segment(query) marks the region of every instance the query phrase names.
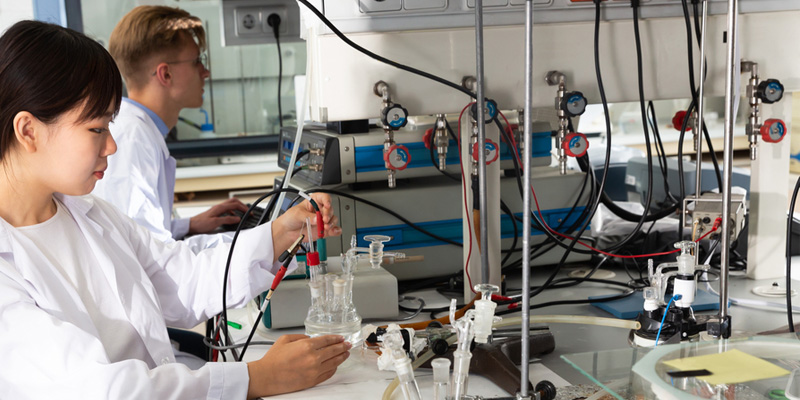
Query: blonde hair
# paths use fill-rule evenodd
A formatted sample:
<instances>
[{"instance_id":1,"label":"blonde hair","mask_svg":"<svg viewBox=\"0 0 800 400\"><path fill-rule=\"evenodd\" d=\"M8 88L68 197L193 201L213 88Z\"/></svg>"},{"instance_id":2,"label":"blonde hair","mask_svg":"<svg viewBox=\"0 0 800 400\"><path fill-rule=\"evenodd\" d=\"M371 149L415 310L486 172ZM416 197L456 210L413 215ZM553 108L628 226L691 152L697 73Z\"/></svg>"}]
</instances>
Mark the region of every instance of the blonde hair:
<instances>
[{"instance_id":1,"label":"blonde hair","mask_svg":"<svg viewBox=\"0 0 800 400\"><path fill-rule=\"evenodd\" d=\"M163 6L140 6L133 9L120 20L112 32L109 42L109 51L119 67L128 87L138 87L143 86L150 71L144 70L149 60L155 55L176 51L189 40L194 40L203 52L206 46L205 33L202 21L198 18L181 9Z\"/></svg>"}]
</instances>

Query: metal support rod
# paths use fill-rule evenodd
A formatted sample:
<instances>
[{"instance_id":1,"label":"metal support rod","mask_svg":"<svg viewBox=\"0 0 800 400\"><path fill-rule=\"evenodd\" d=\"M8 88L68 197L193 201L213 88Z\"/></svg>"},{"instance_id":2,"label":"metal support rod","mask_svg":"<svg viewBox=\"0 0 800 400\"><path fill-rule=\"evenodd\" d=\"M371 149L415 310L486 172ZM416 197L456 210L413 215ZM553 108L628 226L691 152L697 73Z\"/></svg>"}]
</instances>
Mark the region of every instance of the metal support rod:
<instances>
[{"instance_id":1,"label":"metal support rod","mask_svg":"<svg viewBox=\"0 0 800 400\"><path fill-rule=\"evenodd\" d=\"M475 9L476 66L477 103L477 118L479 151L478 168L479 199L480 209L480 225L481 279L481 283L489 283L490 281L488 238L488 216L486 168L486 157L485 150L486 146L485 117L484 75L483 54L484 41L483 34L483 19L482 0L476 0Z\"/></svg>"},{"instance_id":2,"label":"metal support rod","mask_svg":"<svg viewBox=\"0 0 800 400\"><path fill-rule=\"evenodd\" d=\"M533 58L533 0L526 0L525 36L525 96L523 137L523 180L524 184L523 199L522 272L522 308L520 364L521 376L520 394L522 398L528 397L529 365L529 324L530 310L529 306L530 300L530 241L531 219L531 191L529 187L531 179L531 163L530 152L532 128L532 104L533 96L532 92Z\"/></svg>"},{"instance_id":3,"label":"metal support rod","mask_svg":"<svg viewBox=\"0 0 800 400\"><path fill-rule=\"evenodd\" d=\"M722 216L720 282L720 302L719 315L721 322L728 316L728 281L729 269L730 229L731 189L733 142L734 126L736 115L736 98L739 94L734 80L739 78L740 71L737 67L737 40L738 0L728 0L727 33L726 86L724 132L723 187L721 188L722 194Z\"/></svg>"},{"instance_id":4,"label":"metal support rod","mask_svg":"<svg viewBox=\"0 0 800 400\"><path fill-rule=\"evenodd\" d=\"M703 140L704 108L705 104L704 97L705 69L705 54L706 32L706 22L708 14L708 0L703 0L701 28L700 57L699 89L698 96L697 121L697 126L696 130L697 138L696 175L696 185L695 198L699 199L702 192L702 156Z\"/></svg>"}]
</instances>

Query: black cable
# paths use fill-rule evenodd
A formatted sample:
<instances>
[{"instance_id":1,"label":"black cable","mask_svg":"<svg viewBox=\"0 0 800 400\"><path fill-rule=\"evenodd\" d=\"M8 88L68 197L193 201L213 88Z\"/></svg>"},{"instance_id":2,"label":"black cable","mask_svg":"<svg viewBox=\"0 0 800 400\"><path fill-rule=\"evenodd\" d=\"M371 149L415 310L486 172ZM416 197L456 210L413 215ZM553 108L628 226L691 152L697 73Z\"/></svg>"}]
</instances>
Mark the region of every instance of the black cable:
<instances>
[{"instance_id":1,"label":"black cable","mask_svg":"<svg viewBox=\"0 0 800 400\"><path fill-rule=\"evenodd\" d=\"M410 227L432 238L455 246L462 247L464 244L434 234L422 228L395 212L374 202L340 191L329 189L316 188L305 191L308 193L323 193L334 194L338 196L347 198L366 204L393 216Z\"/></svg>"},{"instance_id":2,"label":"black cable","mask_svg":"<svg viewBox=\"0 0 800 400\"><path fill-rule=\"evenodd\" d=\"M657 157L662 174L666 194L665 201L668 199L677 204L677 201L672 194L670 189L668 175L669 177L669 172L668 161L661 136L653 101L651 99L648 103L647 111L649 115L648 122L651 127L656 144L656 149Z\"/></svg>"},{"instance_id":3,"label":"black cable","mask_svg":"<svg viewBox=\"0 0 800 400\"><path fill-rule=\"evenodd\" d=\"M794 217L794 211L795 205L800 189L800 178L797 179L790 204L789 212L787 220L786 247L786 292L787 314L789 329L790 332L795 332L793 321L791 296L791 275L792 237L792 228Z\"/></svg>"},{"instance_id":4,"label":"black cable","mask_svg":"<svg viewBox=\"0 0 800 400\"><path fill-rule=\"evenodd\" d=\"M600 6L601 0L593 0L596 7L594 37L594 48L595 68L599 90L603 106L607 132L607 145L605 157L603 176L600 182L598 192L599 194L592 205L590 213L573 239L562 256L554 272L550 275L541 288L530 293L531 298L537 295L549 285L550 285L564 264L569 253L574 248L582 234L584 233L597 209L606 183L610 162L611 140L611 135L610 118L608 110L608 104L601 76L599 58L599 37L600 15ZM526 153L530 149L525 149Z\"/></svg>"},{"instance_id":5,"label":"black cable","mask_svg":"<svg viewBox=\"0 0 800 400\"><path fill-rule=\"evenodd\" d=\"M298 193L298 190L289 188L276 188L271 191L261 196L255 201L251 205L248 210L241 219L234 233L230 246L227 258L224 272L222 294L222 331L227 341L230 336L229 333L227 323L228 320L227 315L227 283L229 279L230 269L233 253L238 237L247 219L258 205L262 201L266 198L282 192L287 192Z\"/></svg>"},{"instance_id":6,"label":"black cable","mask_svg":"<svg viewBox=\"0 0 800 400\"><path fill-rule=\"evenodd\" d=\"M569 255L572 250L584 254L592 254L592 252L578 249L571 249L566 245L548 229L535 213L531 211L532 219L534 223L533 228L542 232L546 235L549 240L563 248L567 249L565 255ZM522 171L517 159L512 153L512 161L515 169L517 184L520 192L520 196L523 196ZM495 121L502 136L510 148L514 151L511 138L508 132L496 118ZM564 222L568 219L578 206L585 187L585 183L572 207L566 216L555 230L560 229ZM575 226L581 223L586 215L586 207L573 225ZM517 219L521 221L518 217Z\"/></svg>"},{"instance_id":7,"label":"black cable","mask_svg":"<svg viewBox=\"0 0 800 400\"><path fill-rule=\"evenodd\" d=\"M686 0L682 0L682 4L687 38L687 58L689 69L689 76L692 101L695 107L699 107L699 97L697 86L695 86L693 52L692 35L692 31L687 2ZM714 166L717 179L718 187L722 188L722 180L718 161L705 122L701 126L701 132L696 132L697 135L702 134L706 141L712 160ZM700 46L702 38L698 18L697 3L694 3L695 31L698 46ZM682 129L680 142L682 143L685 130ZM697 156L697 162L702 164L702 156ZM691 115L691 111L687 111L687 118ZM707 64L704 62L704 69L707 70ZM681 158L679 156L679 162L682 168ZM682 152L682 147L679 147L679 152ZM682 173L680 178L683 179Z\"/></svg>"},{"instance_id":8,"label":"black cable","mask_svg":"<svg viewBox=\"0 0 800 400\"><path fill-rule=\"evenodd\" d=\"M608 302L625 298L630 296L636 292L630 288L621 294L608 297L593 299L564 300L548 302L538 304L530 305L529 309L531 310L553 306L562 305L587 304L594 303ZM513 309L508 309L494 312L496 316L504 315L522 311L520 307Z\"/></svg>"},{"instance_id":9,"label":"black cable","mask_svg":"<svg viewBox=\"0 0 800 400\"><path fill-rule=\"evenodd\" d=\"M513 253L514 248L515 249L518 242L519 232L514 214L506 204L501 200L500 205L502 211L508 215L511 221L514 233L512 244L510 248L513 251L508 251L503 259L500 264L501 266L505 264Z\"/></svg>"},{"instance_id":10,"label":"black cable","mask_svg":"<svg viewBox=\"0 0 800 400\"><path fill-rule=\"evenodd\" d=\"M644 92L642 51L640 34L639 29L639 18L638 14L639 8L639 4L638 0L632 0L632 6L633 22L637 64L637 74L640 109L647 156L648 183L647 190L647 194L644 206L644 211L638 221L636 226L629 235L625 237L622 241L609 247L606 251L616 250L620 248L629 240L637 234L646 220L650 210L653 192L652 154L647 123L647 114L644 101L645 97Z\"/></svg>"},{"instance_id":11,"label":"black cable","mask_svg":"<svg viewBox=\"0 0 800 400\"><path fill-rule=\"evenodd\" d=\"M689 67L689 79L692 98L696 103L697 100L697 92L694 74L693 51L693 43L692 26L690 20L687 0L682 0L682 5L685 24L687 48L687 59ZM690 114L687 113L687 119Z\"/></svg>"},{"instance_id":12,"label":"black cable","mask_svg":"<svg viewBox=\"0 0 800 400\"><path fill-rule=\"evenodd\" d=\"M267 20L268 25L272 27L273 32L276 43L279 63L279 69L277 87L277 95L278 117L279 126L283 128L283 117L281 97L282 71L282 55L279 36L279 29L281 21L280 17L276 14L270 14Z\"/></svg>"},{"instance_id":13,"label":"black cable","mask_svg":"<svg viewBox=\"0 0 800 400\"><path fill-rule=\"evenodd\" d=\"M678 144L678 152L677 156L678 162L679 188L679 195L680 199L684 199L686 196L685 180L683 178L684 174L683 163L683 146L685 135L690 117L696 105L696 101L692 99L688 107L681 126Z\"/></svg>"},{"instance_id":14,"label":"black cable","mask_svg":"<svg viewBox=\"0 0 800 400\"><path fill-rule=\"evenodd\" d=\"M547 229L543 221L541 221L535 212L531 212L532 221L536 224L532 227L543 232L549 239L561 243L560 239ZM512 154L511 158L516 172L515 176L520 194L520 196L523 196L523 190L528 188L523 186L521 174L521 167L516 157ZM511 149L512 145L511 146L512 141L508 133L496 118L494 121L500 131L501 135L509 146L512 152L515 149Z\"/></svg>"},{"instance_id":15,"label":"black cable","mask_svg":"<svg viewBox=\"0 0 800 400\"><path fill-rule=\"evenodd\" d=\"M442 78L415 68L404 65L378 55L366 49L355 43L348 38L337 28L317 9L306 0L298 0L298 2L304 5L311 11L335 34L344 42L358 51L376 60L394 67L432 80L450 87L471 97L476 99L476 94L458 84L448 81Z\"/></svg>"}]
</instances>

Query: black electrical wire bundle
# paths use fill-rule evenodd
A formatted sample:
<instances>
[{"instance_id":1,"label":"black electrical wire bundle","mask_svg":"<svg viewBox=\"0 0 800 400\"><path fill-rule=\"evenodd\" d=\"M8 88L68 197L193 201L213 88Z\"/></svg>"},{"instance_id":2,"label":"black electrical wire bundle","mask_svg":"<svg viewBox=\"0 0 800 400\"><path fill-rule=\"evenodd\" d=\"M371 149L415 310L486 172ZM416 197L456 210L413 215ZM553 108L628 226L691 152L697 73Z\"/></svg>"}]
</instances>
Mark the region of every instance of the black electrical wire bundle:
<instances>
[{"instance_id":1,"label":"black electrical wire bundle","mask_svg":"<svg viewBox=\"0 0 800 400\"><path fill-rule=\"evenodd\" d=\"M795 202L796 202L800 188L800 177L796 182L791 200L787 221L786 242L786 292L787 314L788 324L790 332L795 332L793 320L792 303L791 298L792 296L791 291L791 268L792 246L792 228L794 217Z\"/></svg>"},{"instance_id":2,"label":"black electrical wire bundle","mask_svg":"<svg viewBox=\"0 0 800 400\"><path fill-rule=\"evenodd\" d=\"M535 212L531 211L533 225L531 227L545 234L551 242L568 249L567 254L570 252L569 247L563 243L561 239L555 236ZM532 190L527 186L523 186L522 179L522 170L516 157L511 157L515 172L515 176L521 197L523 196L523 190ZM496 124L507 144L511 147L513 142L508 132L496 118L495 121ZM560 228L564 221L568 220L571 215L576 209L580 201L585 185L568 213L556 229ZM577 224L581 223L587 214L585 207L584 211L575 223ZM571 251L581 252L588 254L591 252L578 249ZM518 217L517 220L522 221Z\"/></svg>"},{"instance_id":3,"label":"black electrical wire bundle","mask_svg":"<svg viewBox=\"0 0 800 400\"><path fill-rule=\"evenodd\" d=\"M599 33L600 0L595 0L596 10L594 44L596 73L606 121L607 147L602 179L598 181L589 165L588 160L584 160L585 171L592 174L591 186L596 194L590 197L592 206L584 209L582 216L586 216L579 231L572 240L570 244L566 245L547 230L533 212L535 227L548 235L548 240L539 244L540 248L550 241L552 246L559 245L567 248L559 263L559 267L563 265L566 259L572 251L582 251L574 249L577 241L586 229L600 202L604 203L612 211L624 218L638 223L637 227L628 237L610 249L612 251L622 247L641 229L642 223L662 218L674 212L674 208L665 210L660 213L649 215L649 209L652 199L652 158L647 127L647 111L644 106L642 74L641 47L638 30L638 1L633 1L635 30L637 49L637 64L639 75L640 108L641 108L648 153L648 197L645 212L641 215L629 213L614 205L604 192L610 158L611 142L611 133L609 112L600 72L598 39ZM352 47L372 58L405 71L419 75L451 87L474 98L475 94L461 86L436 76L387 59L371 52L354 43L344 35L314 7L305 0L298 1L308 8L328 26L339 38ZM318 191L341 195L365 203L389 213L415 229L437 240L460 246L460 243L433 235L393 212L378 205L351 195L335 191L318 190ZM548 279L544 286L553 281L555 274ZM659 156L660 163L664 160L663 156ZM661 144L661 154L663 154L663 144ZM666 174L662 163L662 173ZM653 132L659 140L658 134ZM506 131L500 126L502 132Z\"/></svg>"},{"instance_id":4,"label":"black electrical wire bundle","mask_svg":"<svg viewBox=\"0 0 800 400\"><path fill-rule=\"evenodd\" d=\"M476 98L475 94L461 86L434 75L393 61L380 56L367 50L353 42L340 31L318 10L306 0L297 0L310 10L333 32L342 40L349 45L360 52L374 59L402 70L416 74L427 78L450 87L470 96L472 98ZM585 230L599 203L599 197L591 209L589 216L583 224L579 232L572 241L559 264L562 265L574 247L579 237ZM435 236L404 220L409 226L437 239L452 244L461 245L455 242ZM537 224L541 226L542 231L548 235L549 239L561 245L561 241L556 238L537 220ZM604 186L607 173L607 168L600 185L601 194ZM606 166L610 157L610 145L606 157ZM604 107L607 115L607 107ZM607 119L607 125L609 125L608 118Z\"/></svg>"},{"instance_id":5,"label":"black electrical wire bundle","mask_svg":"<svg viewBox=\"0 0 800 400\"><path fill-rule=\"evenodd\" d=\"M639 29L639 0L632 0L631 4L633 17L634 36L635 42L637 65L637 78L639 99L643 130L647 155L647 161L648 179L647 194L644 206L644 211L638 220L636 226L630 234L619 243L610 247L605 251L612 251L620 248L638 232L646 221L650 210L653 194L652 151L650 142L644 91L642 51L640 34Z\"/></svg>"},{"instance_id":6,"label":"black electrical wire bundle","mask_svg":"<svg viewBox=\"0 0 800 400\"><path fill-rule=\"evenodd\" d=\"M230 271L230 267L235 247L237 240L246 220L253 212L260 202L269 197L274 197L274 195L283 192L298 193L298 190L289 188L276 188L260 197L252 203L248 210L241 219L234 233L229 250L227 258L224 272L222 294L222 310L219 323L226 345L230 346L230 336L227 323L228 322L227 313L227 283L229 279ZM210 340L214 344L216 334L212 334ZM209 332L208 328L207 333Z\"/></svg>"},{"instance_id":7,"label":"black electrical wire bundle","mask_svg":"<svg viewBox=\"0 0 800 400\"><path fill-rule=\"evenodd\" d=\"M530 297L534 297L540 293L552 283L571 252L587 228L601 201L605 186L610 162L611 138L610 118L608 110L608 105L600 71L599 54L600 0L594 0L596 8L594 38L594 51L595 67L598 83L598 87L603 105L607 131L607 146L604 165L603 175L597 191L598 195L592 205L591 210L586 220L582 223L580 228L562 256L557 266L551 275L547 279L543 285L531 291ZM588 168L587 174L593 174L592 168Z\"/></svg>"},{"instance_id":8,"label":"black electrical wire bundle","mask_svg":"<svg viewBox=\"0 0 800 400\"><path fill-rule=\"evenodd\" d=\"M648 101L647 111L648 113L648 123L653 133L656 144L656 154L664 183L664 187L666 194L665 202L669 200L676 204L679 202L672 195L669 183L668 162L662 139L661 140L660 130L658 126L657 117L655 110L653 101Z\"/></svg>"}]
</instances>

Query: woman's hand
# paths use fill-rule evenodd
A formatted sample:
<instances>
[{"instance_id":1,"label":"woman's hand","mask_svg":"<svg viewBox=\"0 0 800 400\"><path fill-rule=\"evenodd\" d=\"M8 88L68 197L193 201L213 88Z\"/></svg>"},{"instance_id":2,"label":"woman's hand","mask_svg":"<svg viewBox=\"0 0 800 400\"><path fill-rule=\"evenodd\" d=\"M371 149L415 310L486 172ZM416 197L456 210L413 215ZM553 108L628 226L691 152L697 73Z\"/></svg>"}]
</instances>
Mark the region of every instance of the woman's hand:
<instances>
[{"instance_id":1,"label":"woman's hand","mask_svg":"<svg viewBox=\"0 0 800 400\"><path fill-rule=\"evenodd\" d=\"M275 262L280 254L284 251L302 234L308 234L304 228L306 219L309 218L312 228L312 240L317 239L317 221L314 209L308 200L304 200L301 204L293 207L287 211L272 223L272 232ZM337 236L341 235L342 231L338 224L338 217L333 214L330 197L328 194L320 193L313 193L311 196L317 204L320 209L324 225L325 236Z\"/></svg>"},{"instance_id":2,"label":"woman's hand","mask_svg":"<svg viewBox=\"0 0 800 400\"><path fill-rule=\"evenodd\" d=\"M248 393L248 398L253 398L297 391L314 386L332 377L338 366L348 358L351 345L344 341L343 337L336 335L329 335L312 338L302 334L282 335L260 360L248 363L249 382Z\"/></svg>"}]
</instances>

